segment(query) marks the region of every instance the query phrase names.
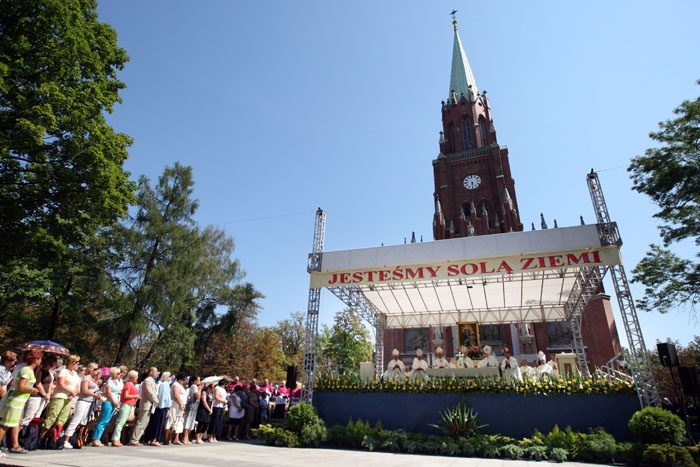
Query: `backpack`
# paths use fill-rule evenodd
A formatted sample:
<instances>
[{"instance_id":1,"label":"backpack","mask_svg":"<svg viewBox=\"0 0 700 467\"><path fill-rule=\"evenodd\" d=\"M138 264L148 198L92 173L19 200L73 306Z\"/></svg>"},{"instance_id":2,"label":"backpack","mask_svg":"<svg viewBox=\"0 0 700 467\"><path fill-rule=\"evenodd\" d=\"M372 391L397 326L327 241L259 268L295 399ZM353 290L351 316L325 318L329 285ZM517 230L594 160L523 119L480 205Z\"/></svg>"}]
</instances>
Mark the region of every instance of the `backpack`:
<instances>
[{"instance_id":1,"label":"backpack","mask_svg":"<svg viewBox=\"0 0 700 467\"><path fill-rule=\"evenodd\" d=\"M39 444L39 436L40 430L39 426L41 421L42 420L38 418L34 418L30 424L22 428L19 434L18 439L20 444L25 450L29 451L33 451L37 449Z\"/></svg>"},{"instance_id":2,"label":"backpack","mask_svg":"<svg viewBox=\"0 0 700 467\"><path fill-rule=\"evenodd\" d=\"M69 441L73 447L73 448L80 449L88 443L89 436L89 432L88 428L84 425L79 425L76 429L72 436L70 437Z\"/></svg>"},{"instance_id":3,"label":"backpack","mask_svg":"<svg viewBox=\"0 0 700 467\"><path fill-rule=\"evenodd\" d=\"M60 436L62 431L62 425L56 424L49 429L42 437L39 442L39 448L47 450L59 450L63 449L64 445L64 439Z\"/></svg>"}]
</instances>

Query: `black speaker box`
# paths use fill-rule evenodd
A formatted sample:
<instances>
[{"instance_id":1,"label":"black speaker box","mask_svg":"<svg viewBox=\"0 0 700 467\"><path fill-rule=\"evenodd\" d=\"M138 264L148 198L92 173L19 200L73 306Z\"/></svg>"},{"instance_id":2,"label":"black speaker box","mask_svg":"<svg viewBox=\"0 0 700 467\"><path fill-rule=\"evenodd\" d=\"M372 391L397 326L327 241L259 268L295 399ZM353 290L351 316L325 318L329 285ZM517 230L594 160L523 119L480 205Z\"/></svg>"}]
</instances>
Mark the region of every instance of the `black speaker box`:
<instances>
[{"instance_id":1,"label":"black speaker box","mask_svg":"<svg viewBox=\"0 0 700 467\"><path fill-rule=\"evenodd\" d=\"M657 343L657 349L658 353L661 363L664 367L675 367L679 366L679 363L675 345L671 343Z\"/></svg>"},{"instance_id":2,"label":"black speaker box","mask_svg":"<svg viewBox=\"0 0 700 467\"><path fill-rule=\"evenodd\" d=\"M290 391L296 388L297 380L297 367L295 366L291 366L291 365L287 367L286 387L290 390Z\"/></svg>"},{"instance_id":3,"label":"black speaker box","mask_svg":"<svg viewBox=\"0 0 700 467\"><path fill-rule=\"evenodd\" d=\"M678 372L683 392L686 396L695 397L700 396L700 383L698 379L697 367L678 366Z\"/></svg>"}]
</instances>

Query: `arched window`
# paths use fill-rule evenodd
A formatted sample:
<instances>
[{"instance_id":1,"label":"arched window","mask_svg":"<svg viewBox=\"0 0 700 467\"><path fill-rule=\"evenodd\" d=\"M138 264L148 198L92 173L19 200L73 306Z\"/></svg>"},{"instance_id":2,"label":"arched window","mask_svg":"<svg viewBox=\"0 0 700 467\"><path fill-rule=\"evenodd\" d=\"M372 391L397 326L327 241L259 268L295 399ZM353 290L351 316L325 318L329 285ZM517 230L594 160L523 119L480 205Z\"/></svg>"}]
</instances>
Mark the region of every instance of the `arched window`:
<instances>
[{"instance_id":1,"label":"arched window","mask_svg":"<svg viewBox=\"0 0 700 467\"><path fill-rule=\"evenodd\" d=\"M483 117L479 119L479 131L481 146L485 148L488 144L487 145L486 132L486 123L484 118Z\"/></svg>"},{"instance_id":2,"label":"arched window","mask_svg":"<svg viewBox=\"0 0 700 467\"><path fill-rule=\"evenodd\" d=\"M457 148L455 142L457 141L459 129L451 125L450 130L450 134L449 138L450 138L449 144L451 149L452 154L453 153L457 151Z\"/></svg>"},{"instance_id":3,"label":"arched window","mask_svg":"<svg viewBox=\"0 0 700 467\"><path fill-rule=\"evenodd\" d=\"M467 119L462 121L462 131L463 145L463 149L466 150L472 149L475 145L474 145L472 129L471 121Z\"/></svg>"}]
</instances>

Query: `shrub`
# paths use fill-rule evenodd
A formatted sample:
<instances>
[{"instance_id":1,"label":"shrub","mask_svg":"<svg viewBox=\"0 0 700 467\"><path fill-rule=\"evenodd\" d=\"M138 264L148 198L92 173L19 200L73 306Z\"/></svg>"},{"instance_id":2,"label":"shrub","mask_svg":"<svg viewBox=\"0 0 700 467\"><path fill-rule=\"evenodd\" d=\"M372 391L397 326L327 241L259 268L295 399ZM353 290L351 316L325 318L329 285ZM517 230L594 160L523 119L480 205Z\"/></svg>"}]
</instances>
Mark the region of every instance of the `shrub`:
<instances>
[{"instance_id":1,"label":"shrub","mask_svg":"<svg viewBox=\"0 0 700 467\"><path fill-rule=\"evenodd\" d=\"M507 444L502 446L500 450L500 454L505 458L507 458L515 460L520 459L525 456L525 450L516 444Z\"/></svg>"},{"instance_id":2,"label":"shrub","mask_svg":"<svg viewBox=\"0 0 700 467\"><path fill-rule=\"evenodd\" d=\"M348 447L345 442L345 437L346 427L337 424L327 429L327 439L337 448L344 448Z\"/></svg>"},{"instance_id":3,"label":"shrub","mask_svg":"<svg viewBox=\"0 0 700 467\"><path fill-rule=\"evenodd\" d=\"M552 459L556 462L561 463L567 460L568 453L566 449L562 448L553 448L550 454Z\"/></svg>"},{"instance_id":4,"label":"shrub","mask_svg":"<svg viewBox=\"0 0 700 467\"><path fill-rule=\"evenodd\" d=\"M646 449L643 456L643 460L655 466L673 466L698 467L687 448L669 444L649 444Z\"/></svg>"},{"instance_id":5,"label":"shrub","mask_svg":"<svg viewBox=\"0 0 700 467\"><path fill-rule=\"evenodd\" d=\"M697 445L688 447L688 452L690 453L694 460L696 464L700 464L700 444L695 444Z\"/></svg>"},{"instance_id":6,"label":"shrub","mask_svg":"<svg viewBox=\"0 0 700 467\"><path fill-rule=\"evenodd\" d=\"M577 458L586 462L601 463L611 463L617 451L617 444L613 436L608 433L602 428L591 429L589 434L583 439L582 443L578 448Z\"/></svg>"},{"instance_id":7,"label":"shrub","mask_svg":"<svg viewBox=\"0 0 700 467\"><path fill-rule=\"evenodd\" d=\"M281 446L293 448L301 445L297 434L287 429L278 427L274 429L275 435L275 444Z\"/></svg>"},{"instance_id":8,"label":"shrub","mask_svg":"<svg viewBox=\"0 0 700 467\"><path fill-rule=\"evenodd\" d=\"M265 445L274 445L276 440L275 428L268 424L261 424L258 429L253 429L252 432L255 437L263 440Z\"/></svg>"},{"instance_id":9,"label":"shrub","mask_svg":"<svg viewBox=\"0 0 700 467\"><path fill-rule=\"evenodd\" d=\"M483 437L478 435L477 436L467 437L460 437L457 441L461 451L461 455L468 457L477 457L481 452L483 448Z\"/></svg>"},{"instance_id":10,"label":"shrub","mask_svg":"<svg viewBox=\"0 0 700 467\"><path fill-rule=\"evenodd\" d=\"M476 435L479 429L485 426L478 424L478 415L472 408L468 406L465 399L461 399L457 406L440 411L441 422L437 425L432 424L430 425L439 429L446 435L452 438L456 439L460 437L468 437Z\"/></svg>"},{"instance_id":11,"label":"shrub","mask_svg":"<svg viewBox=\"0 0 700 467\"><path fill-rule=\"evenodd\" d=\"M344 446L354 449L358 449L362 447L362 443L365 437L373 435L369 422L359 419L355 422L351 419L350 419L345 429L344 438Z\"/></svg>"},{"instance_id":12,"label":"shrub","mask_svg":"<svg viewBox=\"0 0 700 467\"><path fill-rule=\"evenodd\" d=\"M548 450L547 446L541 445L533 444L524 448L527 455L531 460L540 461L546 459Z\"/></svg>"},{"instance_id":13,"label":"shrub","mask_svg":"<svg viewBox=\"0 0 700 467\"><path fill-rule=\"evenodd\" d=\"M642 443L649 444L667 444L681 445L685 439L685 426L681 418L669 411L658 407L653 407L649 406L635 413L630 420L628 425L631 431Z\"/></svg>"},{"instance_id":14,"label":"shrub","mask_svg":"<svg viewBox=\"0 0 700 467\"><path fill-rule=\"evenodd\" d=\"M300 402L290 408L283 428L298 435L298 440L301 446L318 446L321 442L326 440L327 434L325 423L318 415L315 409L311 404L304 402Z\"/></svg>"},{"instance_id":15,"label":"shrub","mask_svg":"<svg viewBox=\"0 0 700 467\"><path fill-rule=\"evenodd\" d=\"M631 466L637 466L641 464L645 449L645 445L638 442L626 442L622 443L618 443L615 456L615 460Z\"/></svg>"}]
</instances>

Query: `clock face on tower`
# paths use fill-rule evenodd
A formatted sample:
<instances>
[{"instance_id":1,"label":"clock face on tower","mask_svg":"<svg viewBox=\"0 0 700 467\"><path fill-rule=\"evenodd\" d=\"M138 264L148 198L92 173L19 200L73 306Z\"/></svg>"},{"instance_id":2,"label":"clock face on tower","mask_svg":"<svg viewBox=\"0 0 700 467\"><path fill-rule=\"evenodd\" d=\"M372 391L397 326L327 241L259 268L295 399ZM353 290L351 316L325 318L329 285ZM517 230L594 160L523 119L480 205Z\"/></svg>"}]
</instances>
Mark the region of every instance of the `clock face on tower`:
<instances>
[{"instance_id":1,"label":"clock face on tower","mask_svg":"<svg viewBox=\"0 0 700 467\"><path fill-rule=\"evenodd\" d=\"M479 175L475 174L469 174L464 178L463 183L464 187L469 190L472 190L478 188L481 184L481 178Z\"/></svg>"}]
</instances>

